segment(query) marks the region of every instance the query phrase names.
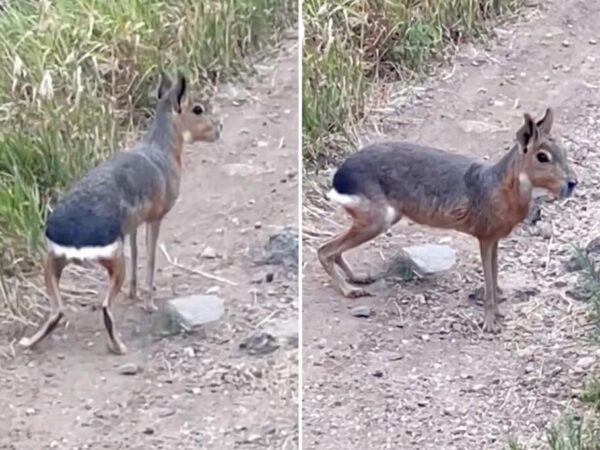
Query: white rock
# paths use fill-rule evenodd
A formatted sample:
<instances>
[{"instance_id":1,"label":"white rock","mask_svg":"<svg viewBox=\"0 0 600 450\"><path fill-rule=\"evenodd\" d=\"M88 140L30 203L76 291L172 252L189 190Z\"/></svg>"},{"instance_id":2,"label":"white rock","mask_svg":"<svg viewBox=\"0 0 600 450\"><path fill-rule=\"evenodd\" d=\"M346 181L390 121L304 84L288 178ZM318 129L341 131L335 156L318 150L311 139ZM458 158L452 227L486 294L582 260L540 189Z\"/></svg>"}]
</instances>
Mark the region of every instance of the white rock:
<instances>
[{"instance_id":1,"label":"white rock","mask_svg":"<svg viewBox=\"0 0 600 450\"><path fill-rule=\"evenodd\" d=\"M403 250L414 266L415 272L422 276L430 275L446 271L452 268L456 262L456 255L454 249L447 245L433 244L423 244L404 248Z\"/></svg>"},{"instance_id":2,"label":"white rock","mask_svg":"<svg viewBox=\"0 0 600 450\"><path fill-rule=\"evenodd\" d=\"M220 298L214 295L193 295L191 296L175 298L167 302L165 309L170 315L186 329L193 329L199 326L219 320L224 315L224 301Z\"/></svg>"}]
</instances>

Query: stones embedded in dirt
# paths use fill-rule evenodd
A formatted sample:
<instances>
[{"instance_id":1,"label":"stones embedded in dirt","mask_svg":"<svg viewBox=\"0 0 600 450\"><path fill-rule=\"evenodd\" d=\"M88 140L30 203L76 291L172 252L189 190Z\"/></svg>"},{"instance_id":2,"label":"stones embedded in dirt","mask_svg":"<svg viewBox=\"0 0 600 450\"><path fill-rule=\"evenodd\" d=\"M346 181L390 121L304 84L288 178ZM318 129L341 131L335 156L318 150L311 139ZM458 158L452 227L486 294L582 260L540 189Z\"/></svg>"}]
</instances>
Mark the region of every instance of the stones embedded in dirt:
<instances>
[{"instance_id":1,"label":"stones embedded in dirt","mask_svg":"<svg viewBox=\"0 0 600 450\"><path fill-rule=\"evenodd\" d=\"M117 373L130 376L138 374L141 370L140 366L135 363L125 363L117 368Z\"/></svg>"},{"instance_id":2,"label":"stones embedded in dirt","mask_svg":"<svg viewBox=\"0 0 600 450\"><path fill-rule=\"evenodd\" d=\"M263 255L255 259L255 263L259 265L281 265L295 269L298 265L298 250L299 242L297 230L287 227L271 235L263 251Z\"/></svg>"},{"instance_id":3,"label":"stones embedded in dirt","mask_svg":"<svg viewBox=\"0 0 600 450\"><path fill-rule=\"evenodd\" d=\"M207 259L214 259L218 257L217 253L215 249L207 245L201 254L201 257Z\"/></svg>"},{"instance_id":4,"label":"stones embedded in dirt","mask_svg":"<svg viewBox=\"0 0 600 450\"><path fill-rule=\"evenodd\" d=\"M264 325L262 329L253 332L240 343L239 349L250 355L255 356L268 354L280 349L297 349L299 344L299 338L298 325L296 320L285 320L281 321L274 321Z\"/></svg>"},{"instance_id":5,"label":"stones embedded in dirt","mask_svg":"<svg viewBox=\"0 0 600 450\"><path fill-rule=\"evenodd\" d=\"M203 325L218 321L224 314L224 300L215 295L191 295L193 296L180 297L170 300L166 303L164 308L159 311L154 321L154 333L163 336L177 334L183 331L191 332L196 331Z\"/></svg>"},{"instance_id":6,"label":"stones embedded in dirt","mask_svg":"<svg viewBox=\"0 0 600 450\"><path fill-rule=\"evenodd\" d=\"M428 276L447 271L451 269L456 264L456 254L453 248L447 245L439 244L422 244L403 248L403 252L406 257L411 263L415 272L421 276Z\"/></svg>"},{"instance_id":7,"label":"stones embedded in dirt","mask_svg":"<svg viewBox=\"0 0 600 450\"><path fill-rule=\"evenodd\" d=\"M494 126L491 124L486 122L474 120L463 120L458 124L463 130L464 132L469 134L474 133L487 133L493 130Z\"/></svg>"},{"instance_id":8,"label":"stones embedded in dirt","mask_svg":"<svg viewBox=\"0 0 600 450\"><path fill-rule=\"evenodd\" d=\"M236 177L259 176L269 172L269 169L261 167L254 166L249 164L233 163L222 165L222 169L228 177Z\"/></svg>"},{"instance_id":9,"label":"stones embedded in dirt","mask_svg":"<svg viewBox=\"0 0 600 450\"><path fill-rule=\"evenodd\" d=\"M261 330L259 330L252 333L239 344L239 349L244 351L248 354L254 356L264 355L272 353L278 349L279 345L276 338L271 334Z\"/></svg>"},{"instance_id":10,"label":"stones embedded in dirt","mask_svg":"<svg viewBox=\"0 0 600 450\"><path fill-rule=\"evenodd\" d=\"M580 358L577 362L575 366L575 370L580 372L584 372L588 370L595 364L596 360L597 359L593 356L585 356Z\"/></svg>"},{"instance_id":11,"label":"stones embedded in dirt","mask_svg":"<svg viewBox=\"0 0 600 450\"><path fill-rule=\"evenodd\" d=\"M587 244L583 252L585 256L596 262L600 261L600 238L594 238ZM582 270L584 268L582 264L583 262L579 256L580 255L574 255L564 263L564 267L567 272L573 272Z\"/></svg>"},{"instance_id":12,"label":"stones embedded in dirt","mask_svg":"<svg viewBox=\"0 0 600 450\"><path fill-rule=\"evenodd\" d=\"M366 318L370 317L372 313L371 309L367 306L362 305L352 308L350 312L352 316L362 318Z\"/></svg>"},{"instance_id":13,"label":"stones embedded in dirt","mask_svg":"<svg viewBox=\"0 0 600 450\"><path fill-rule=\"evenodd\" d=\"M544 239L546 239L546 240L551 238L553 233L552 225L550 223L544 222L539 222L536 227L535 230L536 235L540 236Z\"/></svg>"},{"instance_id":14,"label":"stones embedded in dirt","mask_svg":"<svg viewBox=\"0 0 600 450\"><path fill-rule=\"evenodd\" d=\"M273 282L274 278L274 273L270 271L266 272L260 272L254 275L252 278L251 282L254 284L260 284L264 282L269 283Z\"/></svg>"}]
</instances>

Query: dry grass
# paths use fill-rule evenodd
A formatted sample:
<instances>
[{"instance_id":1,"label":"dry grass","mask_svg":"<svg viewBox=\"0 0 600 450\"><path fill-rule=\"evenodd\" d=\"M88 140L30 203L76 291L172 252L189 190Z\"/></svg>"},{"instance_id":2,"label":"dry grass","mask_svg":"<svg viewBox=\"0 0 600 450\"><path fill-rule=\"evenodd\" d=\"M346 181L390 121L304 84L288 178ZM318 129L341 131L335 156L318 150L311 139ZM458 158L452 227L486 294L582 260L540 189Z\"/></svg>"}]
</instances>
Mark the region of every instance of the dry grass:
<instances>
[{"instance_id":1,"label":"dry grass","mask_svg":"<svg viewBox=\"0 0 600 450\"><path fill-rule=\"evenodd\" d=\"M343 148L356 141L353 129L363 116L366 102L374 82L412 79L422 74L432 61L440 56L444 49L481 35L498 16L516 8L519 0L442 0L433 2L424 0L403 0L396 2L381 0L349 0L341 3L334 3L323 0L305 0L303 4L303 18L305 26L305 39L303 55L303 156L306 163L320 165L336 158Z\"/></svg>"},{"instance_id":2,"label":"dry grass","mask_svg":"<svg viewBox=\"0 0 600 450\"><path fill-rule=\"evenodd\" d=\"M249 61L264 47L278 40L281 31L295 23L296 2L292 0L210 0L199 2L188 0L167 1L127 0L116 2L100 2L89 0L24 1L9 3L0 15L0 186L0 316L21 317L32 308L22 296L16 297L17 282L33 270L41 239L42 226L50 206L59 194L71 181L116 150L132 137L149 116L158 69L181 69L205 91L213 89L222 79L232 79L253 68Z\"/></svg>"}]
</instances>

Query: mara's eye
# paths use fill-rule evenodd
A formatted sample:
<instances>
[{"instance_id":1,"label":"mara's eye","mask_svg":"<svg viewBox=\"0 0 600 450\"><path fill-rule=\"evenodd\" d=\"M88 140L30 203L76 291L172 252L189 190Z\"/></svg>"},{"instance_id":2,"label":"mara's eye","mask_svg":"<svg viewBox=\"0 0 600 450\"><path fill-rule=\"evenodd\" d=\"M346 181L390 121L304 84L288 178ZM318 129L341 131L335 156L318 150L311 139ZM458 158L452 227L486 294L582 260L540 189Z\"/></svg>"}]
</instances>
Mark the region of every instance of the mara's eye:
<instances>
[{"instance_id":1,"label":"mara's eye","mask_svg":"<svg viewBox=\"0 0 600 450\"><path fill-rule=\"evenodd\" d=\"M204 111L204 109L202 105L195 105L192 110L192 112L196 115L201 115Z\"/></svg>"},{"instance_id":2,"label":"mara's eye","mask_svg":"<svg viewBox=\"0 0 600 450\"><path fill-rule=\"evenodd\" d=\"M546 163L550 162L550 160L549 155L545 152L540 152L535 156L537 156L537 160L541 163Z\"/></svg>"}]
</instances>

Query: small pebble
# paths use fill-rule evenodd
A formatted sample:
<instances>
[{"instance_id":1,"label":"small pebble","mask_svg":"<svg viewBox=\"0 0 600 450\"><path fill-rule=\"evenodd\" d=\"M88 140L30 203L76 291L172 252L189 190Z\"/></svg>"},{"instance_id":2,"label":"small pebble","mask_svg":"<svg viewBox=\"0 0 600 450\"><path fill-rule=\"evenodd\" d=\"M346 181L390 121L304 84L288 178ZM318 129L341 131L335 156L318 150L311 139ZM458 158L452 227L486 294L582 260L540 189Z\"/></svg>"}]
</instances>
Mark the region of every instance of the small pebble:
<instances>
[{"instance_id":1,"label":"small pebble","mask_svg":"<svg viewBox=\"0 0 600 450\"><path fill-rule=\"evenodd\" d=\"M357 317L361 317L365 318L370 317L371 313L371 309L369 307L365 306L358 306L354 308L351 311L352 316Z\"/></svg>"},{"instance_id":2,"label":"small pebble","mask_svg":"<svg viewBox=\"0 0 600 450\"><path fill-rule=\"evenodd\" d=\"M201 257L208 259L213 259L217 257L217 255L216 250L209 246L207 246L204 250L201 255Z\"/></svg>"},{"instance_id":3,"label":"small pebble","mask_svg":"<svg viewBox=\"0 0 600 450\"><path fill-rule=\"evenodd\" d=\"M584 371L592 367L597 359L593 356L587 356L579 359L576 364L575 368Z\"/></svg>"},{"instance_id":4,"label":"small pebble","mask_svg":"<svg viewBox=\"0 0 600 450\"><path fill-rule=\"evenodd\" d=\"M249 435L246 441L249 443L256 443L260 441L261 440L261 436L257 434L252 434L250 435Z\"/></svg>"},{"instance_id":5,"label":"small pebble","mask_svg":"<svg viewBox=\"0 0 600 450\"><path fill-rule=\"evenodd\" d=\"M135 375L139 373L140 369L140 368L137 364L133 363L125 363L117 368L117 373L121 374L122 375Z\"/></svg>"},{"instance_id":6,"label":"small pebble","mask_svg":"<svg viewBox=\"0 0 600 450\"><path fill-rule=\"evenodd\" d=\"M213 286L206 290L206 294L209 295L218 293L220 291L220 287L218 286Z\"/></svg>"}]
</instances>

